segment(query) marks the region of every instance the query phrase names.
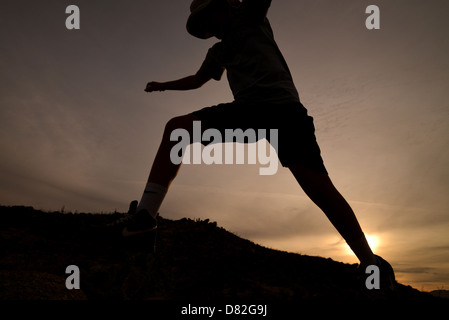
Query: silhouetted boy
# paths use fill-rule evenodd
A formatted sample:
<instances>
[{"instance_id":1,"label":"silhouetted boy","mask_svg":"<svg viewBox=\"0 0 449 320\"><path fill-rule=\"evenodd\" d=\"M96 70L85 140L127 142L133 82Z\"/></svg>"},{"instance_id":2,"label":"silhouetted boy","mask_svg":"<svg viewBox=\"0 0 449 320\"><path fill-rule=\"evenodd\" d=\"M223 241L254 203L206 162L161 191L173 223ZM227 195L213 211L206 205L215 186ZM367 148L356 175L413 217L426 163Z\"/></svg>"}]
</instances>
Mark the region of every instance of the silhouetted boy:
<instances>
[{"instance_id":1,"label":"silhouetted boy","mask_svg":"<svg viewBox=\"0 0 449 320\"><path fill-rule=\"evenodd\" d=\"M146 188L136 210L115 223L121 226L122 235L126 237L153 231L157 226L156 220L159 208L170 185L180 168L180 164L174 164L170 158L170 151L177 142L170 140L170 134L177 129L186 129L192 137L193 121L200 121L203 131L209 128L218 129L221 133L226 129L278 129L278 156L283 166L289 168L299 184L314 203L319 206L345 240L360 261L361 266L380 265L382 278L387 281L387 285L394 284L394 274L390 265L371 251L363 232L350 206L333 185L325 168L315 136L315 130L312 117L308 116L306 109L301 103L288 67L274 39L272 30L266 15L272 0L194 0L191 5L191 14L187 23L188 32L198 38L205 39L215 37L221 40L210 48L202 65L196 74L175 81L165 82L149 82L144 91L187 90L199 88L211 79L220 80L225 69L234 98L233 102L209 107L171 119L166 125L163 137L152 167Z\"/></svg>"}]
</instances>

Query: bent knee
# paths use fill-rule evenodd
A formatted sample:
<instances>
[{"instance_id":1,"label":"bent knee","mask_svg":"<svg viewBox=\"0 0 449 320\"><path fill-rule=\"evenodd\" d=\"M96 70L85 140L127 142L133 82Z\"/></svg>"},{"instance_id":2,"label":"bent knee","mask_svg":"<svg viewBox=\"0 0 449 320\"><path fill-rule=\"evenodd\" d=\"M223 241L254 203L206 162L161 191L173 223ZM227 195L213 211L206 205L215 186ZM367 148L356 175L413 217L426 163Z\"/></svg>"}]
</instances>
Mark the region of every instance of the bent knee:
<instances>
[{"instance_id":1,"label":"bent knee","mask_svg":"<svg viewBox=\"0 0 449 320\"><path fill-rule=\"evenodd\" d=\"M193 122L200 120L195 116L190 114L186 114L188 115L179 116L171 118L166 124L165 127L165 134L166 134L170 135L174 130L179 129L183 129L188 131L189 133L193 131Z\"/></svg>"},{"instance_id":2,"label":"bent knee","mask_svg":"<svg viewBox=\"0 0 449 320\"><path fill-rule=\"evenodd\" d=\"M192 126L192 121L189 121L189 116L187 115L183 116L179 116L171 118L166 124L165 127L165 131L172 131L178 129L187 129L188 125Z\"/></svg>"}]
</instances>

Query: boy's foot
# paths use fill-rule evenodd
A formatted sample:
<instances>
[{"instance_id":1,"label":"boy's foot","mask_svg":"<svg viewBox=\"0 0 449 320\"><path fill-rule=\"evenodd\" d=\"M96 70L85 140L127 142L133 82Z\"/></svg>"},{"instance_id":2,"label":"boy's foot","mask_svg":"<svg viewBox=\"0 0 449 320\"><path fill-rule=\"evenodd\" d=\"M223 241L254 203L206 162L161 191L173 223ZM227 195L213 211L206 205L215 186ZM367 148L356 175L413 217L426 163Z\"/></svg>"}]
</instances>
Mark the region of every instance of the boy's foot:
<instances>
[{"instance_id":1,"label":"boy's foot","mask_svg":"<svg viewBox=\"0 0 449 320\"><path fill-rule=\"evenodd\" d=\"M131 202L129 208L128 213L119 219L107 225L108 228L115 229L122 237L126 238L156 231L157 227L157 220L149 214L147 210L144 209L136 212L137 208L137 200Z\"/></svg>"},{"instance_id":2,"label":"boy's foot","mask_svg":"<svg viewBox=\"0 0 449 320\"><path fill-rule=\"evenodd\" d=\"M380 275L380 288L381 290L385 290L394 291L396 286L396 283L394 271L391 265L385 260L381 257L377 255L375 255L376 258L378 262L377 265L379 267Z\"/></svg>"},{"instance_id":3,"label":"boy's foot","mask_svg":"<svg viewBox=\"0 0 449 320\"><path fill-rule=\"evenodd\" d=\"M379 278L380 276L379 282L380 290L385 291L394 291L396 287L397 281L396 283L394 271L391 265L385 260L381 256L375 255L377 261L375 265L379 268ZM365 281L367 276L366 271L367 265L359 265L358 270L361 278Z\"/></svg>"}]
</instances>

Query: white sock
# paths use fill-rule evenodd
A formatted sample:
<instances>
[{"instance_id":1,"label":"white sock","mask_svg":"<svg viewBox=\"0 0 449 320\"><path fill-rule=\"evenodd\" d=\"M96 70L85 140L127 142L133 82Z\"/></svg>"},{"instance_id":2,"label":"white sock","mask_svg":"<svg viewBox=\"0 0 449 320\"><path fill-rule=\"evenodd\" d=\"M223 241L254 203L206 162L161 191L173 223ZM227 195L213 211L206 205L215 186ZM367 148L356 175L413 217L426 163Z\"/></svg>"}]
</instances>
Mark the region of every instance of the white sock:
<instances>
[{"instance_id":1,"label":"white sock","mask_svg":"<svg viewBox=\"0 0 449 320\"><path fill-rule=\"evenodd\" d=\"M158 214L159 209L162 203L167 192L167 188L163 186L154 183L148 182L144 190L141 200L138 205L137 212L145 208L149 213L149 214L155 218Z\"/></svg>"}]
</instances>

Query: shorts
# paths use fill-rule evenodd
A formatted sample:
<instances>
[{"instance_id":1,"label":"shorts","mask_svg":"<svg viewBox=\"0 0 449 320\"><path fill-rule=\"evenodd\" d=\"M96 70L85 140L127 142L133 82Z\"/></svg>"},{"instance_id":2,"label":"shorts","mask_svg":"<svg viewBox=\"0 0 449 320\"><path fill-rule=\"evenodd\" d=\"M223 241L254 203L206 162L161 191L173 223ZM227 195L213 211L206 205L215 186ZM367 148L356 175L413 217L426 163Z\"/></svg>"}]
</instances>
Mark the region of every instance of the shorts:
<instances>
[{"instance_id":1,"label":"shorts","mask_svg":"<svg viewBox=\"0 0 449 320\"><path fill-rule=\"evenodd\" d=\"M221 104L214 106L204 108L191 113L201 121L203 128L212 129L216 129L222 133L223 137L226 129L241 129L244 131L248 129L255 129L253 130L265 129L267 133L272 129L278 129L278 145L276 149L280 161L283 167L288 167L296 165L301 165L320 173L327 174L327 171L324 165L320 149L316 140L313 118L307 114L307 110L301 103L297 102L285 104L254 104L243 102L233 101L235 102ZM268 133L266 138L270 143L270 137ZM202 142L205 146L208 143Z\"/></svg>"}]
</instances>

